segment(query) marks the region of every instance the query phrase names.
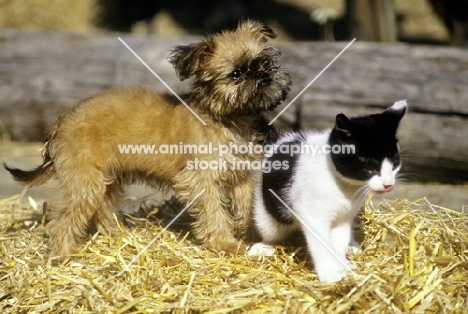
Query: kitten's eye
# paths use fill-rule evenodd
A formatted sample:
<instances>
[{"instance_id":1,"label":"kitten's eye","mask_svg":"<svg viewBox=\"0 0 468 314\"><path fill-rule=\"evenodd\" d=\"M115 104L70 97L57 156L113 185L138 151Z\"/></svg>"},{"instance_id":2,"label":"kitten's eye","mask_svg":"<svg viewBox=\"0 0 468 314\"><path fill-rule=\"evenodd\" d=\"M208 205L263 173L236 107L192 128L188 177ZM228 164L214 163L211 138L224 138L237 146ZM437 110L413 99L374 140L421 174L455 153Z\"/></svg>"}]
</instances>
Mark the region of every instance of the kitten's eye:
<instances>
[{"instance_id":1,"label":"kitten's eye","mask_svg":"<svg viewBox=\"0 0 468 314\"><path fill-rule=\"evenodd\" d=\"M364 171L369 175L377 175L379 172L376 170L371 169L368 169Z\"/></svg>"},{"instance_id":2,"label":"kitten's eye","mask_svg":"<svg viewBox=\"0 0 468 314\"><path fill-rule=\"evenodd\" d=\"M232 71L230 75L232 79L236 80L240 78L242 75L243 74L241 70L239 69L234 69L236 70Z\"/></svg>"}]
</instances>

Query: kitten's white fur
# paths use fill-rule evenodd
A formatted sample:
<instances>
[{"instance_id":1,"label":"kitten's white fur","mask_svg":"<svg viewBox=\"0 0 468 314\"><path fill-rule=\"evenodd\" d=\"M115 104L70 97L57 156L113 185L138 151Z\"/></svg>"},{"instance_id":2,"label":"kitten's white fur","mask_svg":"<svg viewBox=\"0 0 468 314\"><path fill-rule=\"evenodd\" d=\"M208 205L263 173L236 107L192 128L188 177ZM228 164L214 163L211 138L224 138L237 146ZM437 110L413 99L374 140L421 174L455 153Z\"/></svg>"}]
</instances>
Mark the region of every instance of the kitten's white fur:
<instances>
[{"instance_id":1,"label":"kitten's white fur","mask_svg":"<svg viewBox=\"0 0 468 314\"><path fill-rule=\"evenodd\" d=\"M391 190L395 182L395 176L400 167L393 169L393 163L387 159L382 162L380 174L376 174L366 182L347 179L337 172L329 154L318 154L313 156L306 154L300 155L295 166L296 170L293 176L293 182L287 196L294 212L298 216L293 218L293 223L289 225L280 223L266 210L262 194L262 181L257 184L255 194L254 219L257 227L263 239L263 243L254 244L249 251L250 256L261 255L273 255L275 251L275 244L284 240L295 230L302 229L320 281L325 282L337 282L352 270L346 257L347 251L357 252L359 248L352 236L352 226L354 218L362 204L355 195L361 187L366 184L373 191L382 192ZM331 129L321 132L305 132L306 145L327 145ZM394 104L389 110L393 109L398 110L406 106L406 101L401 101ZM294 134L289 134L280 139L279 143L289 142L295 139ZM280 191L273 191L281 196Z\"/></svg>"}]
</instances>

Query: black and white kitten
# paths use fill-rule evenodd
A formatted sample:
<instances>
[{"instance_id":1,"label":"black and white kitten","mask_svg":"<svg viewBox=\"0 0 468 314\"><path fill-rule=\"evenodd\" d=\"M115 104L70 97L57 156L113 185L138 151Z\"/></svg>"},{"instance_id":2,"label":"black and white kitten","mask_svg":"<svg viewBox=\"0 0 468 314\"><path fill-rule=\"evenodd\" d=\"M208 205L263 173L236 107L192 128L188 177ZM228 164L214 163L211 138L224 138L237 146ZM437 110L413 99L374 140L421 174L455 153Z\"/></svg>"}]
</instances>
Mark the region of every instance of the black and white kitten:
<instances>
[{"instance_id":1,"label":"black and white kitten","mask_svg":"<svg viewBox=\"0 0 468 314\"><path fill-rule=\"evenodd\" d=\"M288 134L279 138L271 147L270 156L265 156L264 163L283 165L279 170L264 173L255 191L254 222L264 242L253 245L248 255L273 255L275 251L274 245L286 239L294 231L299 229L303 232L320 281L325 282L340 281L347 273L352 272L346 256L348 249L359 250L352 236L352 227L353 219L362 206L364 197L357 197L369 191L382 192L392 191L395 181L395 177L401 166L396 134L399 123L407 108L406 100L397 102L382 113L358 117L348 118L343 114L337 114L334 128L319 133L312 131Z\"/></svg>"}]
</instances>

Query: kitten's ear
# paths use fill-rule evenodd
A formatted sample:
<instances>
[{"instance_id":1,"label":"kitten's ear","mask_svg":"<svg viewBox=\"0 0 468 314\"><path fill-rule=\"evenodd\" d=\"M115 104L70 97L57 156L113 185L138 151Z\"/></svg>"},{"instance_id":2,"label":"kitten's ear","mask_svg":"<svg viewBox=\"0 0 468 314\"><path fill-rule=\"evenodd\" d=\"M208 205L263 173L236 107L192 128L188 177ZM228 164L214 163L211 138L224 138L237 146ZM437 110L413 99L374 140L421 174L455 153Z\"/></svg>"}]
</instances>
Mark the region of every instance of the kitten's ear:
<instances>
[{"instance_id":1,"label":"kitten's ear","mask_svg":"<svg viewBox=\"0 0 468 314\"><path fill-rule=\"evenodd\" d=\"M384 112L389 113L391 113L400 117L400 119L403 117L407 109L407 101L406 99L404 100L398 101L394 103L391 107L387 108Z\"/></svg>"},{"instance_id":2,"label":"kitten's ear","mask_svg":"<svg viewBox=\"0 0 468 314\"><path fill-rule=\"evenodd\" d=\"M397 128L400 121L405 114L407 109L407 102L406 100L402 100L396 102L390 107L384 111L384 113L393 117L394 117L394 121L396 124Z\"/></svg>"},{"instance_id":3,"label":"kitten's ear","mask_svg":"<svg viewBox=\"0 0 468 314\"><path fill-rule=\"evenodd\" d=\"M336 116L336 120L334 129L337 135L339 140L343 140L350 137L351 136L351 132L349 128L350 122L349 118L348 118L343 114L341 113Z\"/></svg>"}]
</instances>

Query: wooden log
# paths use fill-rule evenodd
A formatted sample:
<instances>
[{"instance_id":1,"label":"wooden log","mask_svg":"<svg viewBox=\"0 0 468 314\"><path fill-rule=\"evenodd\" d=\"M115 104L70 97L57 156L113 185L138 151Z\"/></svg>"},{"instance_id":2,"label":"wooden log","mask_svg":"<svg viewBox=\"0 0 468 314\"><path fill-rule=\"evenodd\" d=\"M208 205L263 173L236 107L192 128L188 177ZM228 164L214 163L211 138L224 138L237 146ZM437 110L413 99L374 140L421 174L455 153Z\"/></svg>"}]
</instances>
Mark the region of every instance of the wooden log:
<instances>
[{"instance_id":1,"label":"wooden log","mask_svg":"<svg viewBox=\"0 0 468 314\"><path fill-rule=\"evenodd\" d=\"M410 173L412 179L446 182L468 181L468 51L462 49L400 44L390 44L355 42L293 103L274 124L285 130L299 123L302 128L324 128L332 126L336 115L341 112L351 116L379 112L397 100L408 99L410 111L404 121L400 131L401 145L404 151L404 171ZM118 40L119 36L168 84L178 93L188 91L189 83L179 81L167 59L170 49L176 45L190 43L201 39L196 37L173 39L150 37L139 37L126 34L104 34L82 35L63 32L40 31L0 30L0 118L14 141L41 141L44 130L64 108L68 107L97 91L117 85L134 85L145 86L163 92L167 91L163 84ZM274 44L283 52L282 65L292 74L293 88L285 104L275 112L268 115L271 119L302 90L348 43L332 43L303 42Z\"/></svg>"},{"instance_id":2,"label":"wooden log","mask_svg":"<svg viewBox=\"0 0 468 314\"><path fill-rule=\"evenodd\" d=\"M452 183L468 180L468 51L460 49L399 44L355 43L312 84L279 121L285 127L298 123L303 128L325 128L333 126L336 114L344 113L350 116L380 112L398 100L407 99L410 111L403 121L399 133L404 160L403 172L412 180L445 182ZM296 43L282 46L285 67L291 66L294 84L293 96L306 85L345 47L346 43ZM294 121L300 116L300 121Z\"/></svg>"}]
</instances>

